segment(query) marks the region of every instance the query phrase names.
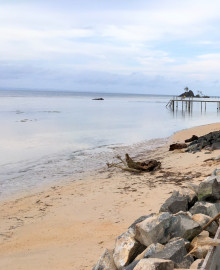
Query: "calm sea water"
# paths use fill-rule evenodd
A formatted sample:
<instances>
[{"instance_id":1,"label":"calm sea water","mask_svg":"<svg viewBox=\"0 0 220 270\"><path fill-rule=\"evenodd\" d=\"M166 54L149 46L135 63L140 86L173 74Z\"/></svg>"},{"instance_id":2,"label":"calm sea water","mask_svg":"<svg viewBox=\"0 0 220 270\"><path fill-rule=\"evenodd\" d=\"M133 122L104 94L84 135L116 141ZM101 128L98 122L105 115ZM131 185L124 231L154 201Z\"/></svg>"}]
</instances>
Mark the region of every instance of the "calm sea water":
<instances>
[{"instance_id":1,"label":"calm sea water","mask_svg":"<svg viewBox=\"0 0 220 270\"><path fill-rule=\"evenodd\" d=\"M54 182L58 179L70 176L104 164L107 160L103 157L109 158L116 146L127 146L151 139L167 137L178 130L204 124L218 122L220 118L216 108L216 104L207 104L206 112L201 113L200 105L194 105L192 114L186 113L180 109L174 113L165 107L170 98L169 96L110 94L81 93L65 92L9 91L0 91L0 121L1 125L0 140L0 194L2 198L11 193L25 190L47 182ZM94 97L103 97L105 101L93 101ZM95 162L93 157L97 155ZM159 144L158 139L155 144Z\"/></svg>"}]
</instances>

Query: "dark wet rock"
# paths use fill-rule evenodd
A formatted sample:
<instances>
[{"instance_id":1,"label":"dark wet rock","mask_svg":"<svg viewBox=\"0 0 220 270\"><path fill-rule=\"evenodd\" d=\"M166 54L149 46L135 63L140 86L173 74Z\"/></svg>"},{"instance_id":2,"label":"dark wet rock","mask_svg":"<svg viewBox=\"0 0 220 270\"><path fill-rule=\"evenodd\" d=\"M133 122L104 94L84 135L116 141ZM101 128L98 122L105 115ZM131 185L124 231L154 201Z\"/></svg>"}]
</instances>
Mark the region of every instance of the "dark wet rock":
<instances>
[{"instance_id":1,"label":"dark wet rock","mask_svg":"<svg viewBox=\"0 0 220 270\"><path fill-rule=\"evenodd\" d=\"M151 258L147 259L143 259L139 261L137 265L132 269L136 270L173 270L174 268L174 264L171 260L167 260L156 258Z\"/></svg>"},{"instance_id":2,"label":"dark wet rock","mask_svg":"<svg viewBox=\"0 0 220 270\"><path fill-rule=\"evenodd\" d=\"M172 237L180 237L190 241L202 231L202 229L199 223L195 222L190 215L190 213L180 212L176 214L173 217L172 223L170 229L169 228Z\"/></svg>"},{"instance_id":3,"label":"dark wet rock","mask_svg":"<svg viewBox=\"0 0 220 270\"><path fill-rule=\"evenodd\" d=\"M146 246L148 246L153 243L159 243L163 244L169 241L170 237L169 230L172 220L172 216L169 212L164 212L157 215L155 214L152 216L137 224L135 230L135 239L136 239L141 243Z\"/></svg>"},{"instance_id":4,"label":"dark wet rock","mask_svg":"<svg viewBox=\"0 0 220 270\"><path fill-rule=\"evenodd\" d=\"M174 267L179 268L189 268L190 266L193 262L194 261L192 256L190 256L190 255L186 257L187 253L186 246L185 248L185 243L184 239L180 238L173 238L175 239L171 239L169 243L165 245L164 249L163 250L152 255L151 257L165 259L172 260L174 263Z\"/></svg>"},{"instance_id":5,"label":"dark wet rock","mask_svg":"<svg viewBox=\"0 0 220 270\"><path fill-rule=\"evenodd\" d=\"M180 149L187 148L187 145L183 143L174 143L176 144L171 144L169 148L169 151L175 151L173 150Z\"/></svg>"},{"instance_id":6,"label":"dark wet rock","mask_svg":"<svg viewBox=\"0 0 220 270\"><path fill-rule=\"evenodd\" d=\"M199 184L198 193L198 198L199 200L208 201L214 201L220 199L220 182L218 182L219 177L214 176L210 176L212 177L209 177L204 181Z\"/></svg>"},{"instance_id":7,"label":"dark wet rock","mask_svg":"<svg viewBox=\"0 0 220 270\"><path fill-rule=\"evenodd\" d=\"M102 256L100 258L96 265L93 268L93 270L117 270L116 266L113 259L113 251L111 250L106 249Z\"/></svg>"},{"instance_id":8,"label":"dark wet rock","mask_svg":"<svg viewBox=\"0 0 220 270\"><path fill-rule=\"evenodd\" d=\"M190 269L200 269L201 268L204 261L204 259L198 259L194 261L190 267Z\"/></svg>"},{"instance_id":9,"label":"dark wet rock","mask_svg":"<svg viewBox=\"0 0 220 270\"><path fill-rule=\"evenodd\" d=\"M196 202L194 206L189 210L192 215L196 214L200 214L200 213L211 217L214 218L220 211L220 203L213 203L201 201L200 202Z\"/></svg>"},{"instance_id":10,"label":"dark wet rock","mask_svg":"<svg viewBox=\"0 0 220 270\"><path fill-rule=\"evenodd\" d=\"M188 139L185 140L185 143L191 142L197 140L198 140L198 136L194 135L192 135L192 137Z\"/></svg>"},{"instance_id":11,"label":"dark wet rock","mask_svg":"<svg viewBox=\"0 0 220 270\"><path fill-rule=\"evenodd\" d=\"M188 209L188 200L186 196L182 196L178 191L174 191L172 194L165 202L161 207L160 210L160 212L169 212L173 214L174 214L180 211L187 211Z\"/></svg>"},{"instance_id":12,"label":"dark wet rock","mask_svg":"<svg viewBox=\"0 0 220 270\"><path fill-rule=\"evenodd\" d=\"M220 131L214 131L216 132L211 132L205 135L198 137L198 139L191 142L188 146L186 151L191 152L199 151L204 148L212 151L216 149L220 149Z\"/></svg>"},{"instance_id":13,"label":"dark wet rock","mask_svg":"<svg viewBox=\"0 0 220 270\"><path fill-rule=\"evenodd\" d=\"M116 239L115 247L114 251L113 256L114 261L117 268L118 269L123 269L121 268L127 265L132 261L133 261L135 257L143 251L146 247L141 244L136 240L134 238L134 234L130 232L125 232Z\"/></svg>"},{"instance_id":14,"label":"dark wet rock","mask_svg":"<svg viewBox=\"0 0 220 270\"><path fill-rule=\"evenodd\" d=\"M91 99L94 100L104 100L104 98L93 98L95 99Z\"/></svg>"},{"instance_id":15,"label":"dark wet rock","mask_svg":"<svg viewBox=\"0 0 220 270\"><path fill-rule=\"evenodd\" d=\"M201 227L202 227L208 223L212 218L209 216L202 214L196 214L192 216L192 219L198 223L199 223ZM209 232L211 236L215 236L216 232L218 228L218 226L217 222L213 221L205 230Z\"/></svg>"}]
</instances>

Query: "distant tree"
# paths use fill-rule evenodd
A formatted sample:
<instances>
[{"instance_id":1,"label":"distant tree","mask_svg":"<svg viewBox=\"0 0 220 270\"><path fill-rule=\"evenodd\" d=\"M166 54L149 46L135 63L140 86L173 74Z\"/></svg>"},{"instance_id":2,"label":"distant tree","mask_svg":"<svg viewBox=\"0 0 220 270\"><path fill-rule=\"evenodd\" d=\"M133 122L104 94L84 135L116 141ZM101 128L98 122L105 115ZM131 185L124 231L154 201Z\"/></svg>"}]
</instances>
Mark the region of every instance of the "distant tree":
<instances>
[{"instance_id":1,"label":"distant tree","mask_svg":"<svg viewBox=\"0 0 220 270\"><path fill-rule=\"evenodd\" d=\"M188 92L190 90L188 89L190 88L186 87L184 88L185 92Z\"/></svg>"},{"instance_id":2,"label":"distant tree","mask_svg":"<svg viewBox=\"0 0 220 270\"><path fill-rule=\"evenodd\" d=\"M200 90L197 91L200 96L204 96L203 95L202 91L198 91Z\"/></svg>"}]
</instances>

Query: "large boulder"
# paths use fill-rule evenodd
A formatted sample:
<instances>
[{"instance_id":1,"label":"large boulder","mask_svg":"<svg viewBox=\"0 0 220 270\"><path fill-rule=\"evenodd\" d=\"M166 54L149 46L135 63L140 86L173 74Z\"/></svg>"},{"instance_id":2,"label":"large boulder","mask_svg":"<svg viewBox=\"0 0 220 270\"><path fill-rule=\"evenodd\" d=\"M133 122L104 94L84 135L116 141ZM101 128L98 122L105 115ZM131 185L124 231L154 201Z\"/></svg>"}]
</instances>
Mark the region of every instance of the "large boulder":
<instances>
[{"instance_id":1,"label":"large boulder","mask_svg":"<svg viewBox=\"0 0 220 270\"><path fill-rule=\"evenodd\" d=\"M210 176L204 181L200 183L198 190L198 198L199 200L203 200L214 201L220 199L220 186L219 177L217 176Z\"/></svg>"},{"instance_id":2,"label":"large boulder","mask_svg":"<svg viewBox=\"0 0 220 270\"><path fill-rule=\"evenodd\" d=\"M163 250L164 247L165 246L159 243L154 244L154 243L152 244L146 248L143 252L136 257L135 260L139 260L145 258L150 258L151 256L152 255Z\"/></svg>"},{"instance_id":3,"label":"large boulder","mask_svg":"<svg viewBox=\"0 0 220 270\"><path fill-rule=\"evenodd\" d=\"M195 249L194 250L192 253L192 255L198 259L204 259L206 256L212 245L212 243L215 241L211 238L206 236L200 235L199 235L192 240L191 245L191 250ZM203 244L200 244L201 243Z\"/></svg>"},{"instance_id":4,"label":"large boulder","mask_svg":"<svg viewBox=\"0 0 220 270\"><path fill-rule=\"evenodd\" d=\"M165 259L171 260L174 262L174 266L177 268L189 268L190 266L193 262L194 261L192 256L185 256L187 255L187 251L185 245L185 240L181 238L173 238L175 239L171 239L169 243L166 244L162 251L158 252L154 253L156 254L151 255L151 257Z\"/></svg>"},{"instance_id":5,"label":"large boulder","mask_svg":"<svg viewBox=\"0 0 220 270\"><path fill-rule=\"evenodd\" d=\"M192 219L198 223L199 223L201 227L202 227L208 223L212 218L209 216L202 214L196 214L192 216ZM209 232L210 234L210 236L215 236L216 232L218 228L218 225L214 220L205 230Z\"/></svg>"},{"instance_id":6,"label":"large boulder","mask_svg":"<svg viewBox=\"0 0 220 270\"><path fill-rule=\"evenodd\" d=\"M135 228L135 239L139 241L141 243L146 246L148 246L153 243L159 243L163 244L169 241L170 237L169 230L172 220L172 215L167 212L163 212L165 213L155 214L147 218L143 221L142 222L137 224Z\"/></svg>"},{"instance_id":7,"label":"large boulder","mask_svg":"<svg viewBox=\"0 0 220 270\"><path fill-rule=\"evenodd\" d=\"M193 220L191 215L187 212L180 212L176 214L175 214L172 221L171 228L170 226L171 237L180 237L190 241L202 231L202 230L201 226L197 222Z\"/></svg>"},{"instance_id":8,"label":"large boulder","mask_svg":"<svg viewBox=\"0 0 220 270\"><path fill-rule=\"evenodd\" d=\"M200 213L211 217L214 218L220 211L220 203L213 203L201 201L202 202L196 202L194 206L189 210L192 215L196 214L200 214Z\"/></svg>"},{"instance_id":9,"label":"large boulder","mask_svg":"<svg viewBox=\"0 0 220 270\"><path fill-rule=\"evenodd\" d=\"M174 263L172 261L168 260L161 259L157 258L151 258L149 259L144 259L140 260L136 266L135 265L134 270L173 270L174 268Z\"/></svg>"},{"instance_id":10,"label":"large boulder","mask_svg":"<svg viewBox=\"0 0 220 270\"><path fill-rule=\"evenodd\" d=\"M128 231L119 236L116 240L115 247L113 255L113 257L115 264L117 267L117 269L123 269L121 268L129 264L137 255L143 251L146 247L141 244L136 240L134 238L134 234L129 231Z\"/></svg>"},{"instance_id":11,"label":"large boulder","mask_svg":"<svg viewBox=\"0 0 220 270\"><path fill-rule=\"evenodd\" d=\"M186 198L188 202L188 209L189 209L198 201L197 192L196 194L197 188L194 184L194 187L190 189L191 188L184 188L180 190L179 194L184 197L186 197ZM196 190L196 191L194 190L195 188Z\"/></svg>"},{"instance_id":12,"label":"large boulder","mask_svg":"<svg viewBox=\"0 0 220 270\"><path fill-rule=\"evenodd\" d=\"M135 230L136 224L137 224L145 220L145 219L150 217L154 215L153 213L148 215L142 216L137 219L130 225L128 229L130 230L128 231L135 232Z\"/></svg>"},{"instance_id":13,"label":"large boulder","mask_svg":"<svg viewBox=\"0 0 220 270\"><path fill-rule=\"evenodd\" d=\"M93 270L117 270L116 266L113 259L113 251L111 250L106 249L102 256L100 258L96 265L93 268Z\"/></svg>"},{"instance_id":14,"label":"large boulder","mask_svg":"<svg viewBox=\"0 0 220 270\"><path fill-rule=\"evenodd\" d=\"M169 212L174 214L179 212L180 211L187 211L188 209L188 200L186 196L181 195L178 191L174 191L172 194L165 202L161 207L160 210L160 212Z\"/></svg>"}]
</instances>

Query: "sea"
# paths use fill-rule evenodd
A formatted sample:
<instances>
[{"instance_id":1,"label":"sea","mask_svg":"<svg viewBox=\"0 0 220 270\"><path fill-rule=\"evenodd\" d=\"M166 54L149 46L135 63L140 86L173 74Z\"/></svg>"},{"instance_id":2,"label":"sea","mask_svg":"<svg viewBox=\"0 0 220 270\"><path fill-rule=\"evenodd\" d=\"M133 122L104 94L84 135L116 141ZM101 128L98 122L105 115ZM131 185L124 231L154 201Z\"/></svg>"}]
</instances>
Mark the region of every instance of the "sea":
<instances>
[{"instance_id":1,"label":"sea","mask_svg":"<svg viewBox=\"0 0 220 270\"><path fill-rule=\"evenodd\" d=\"M106 166L106 162L111 162L115 155L127 152L134 155L141 151L151 150L165 143L174 132L196 126L219 122L220 116L216 103L207 103L206 110L201 110L201 104L194 104L192 112L188 112L180 106L173 111L166 105L173 96L157 95L100 93L86 93L62 91L0 90L0 122L1 126L0 139L0 199L22 192L27 192L45 185L53 185L59 182L75 178L82 179L82 174ZM92 100L101 97L105 100Z\"/></svg>"}]
</instances>

